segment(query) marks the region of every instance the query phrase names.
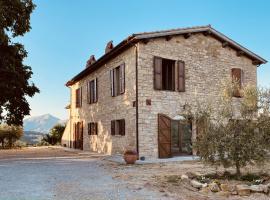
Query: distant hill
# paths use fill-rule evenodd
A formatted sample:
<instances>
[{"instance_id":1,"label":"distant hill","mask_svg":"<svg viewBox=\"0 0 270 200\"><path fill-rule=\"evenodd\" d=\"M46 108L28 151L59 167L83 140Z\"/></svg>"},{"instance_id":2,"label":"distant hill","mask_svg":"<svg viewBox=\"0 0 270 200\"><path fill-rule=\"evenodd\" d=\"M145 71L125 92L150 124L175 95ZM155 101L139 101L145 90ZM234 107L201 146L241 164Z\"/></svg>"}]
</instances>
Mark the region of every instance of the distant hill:
<instances>
[{"instance_id":1,"label":"distant hill","mask_svg":"<svg viewBox=\"0 0 270 200\"><path fill-rule=\"evenodd\" d=\"M39 142L45 134L49 133L50 129L55 125L59 123L61 124L65 124L67 122L64 120L62 120L50 114L45 114L45 115L30 117L26 119L25 118L23 122L24 134L21 140L29 144L35 144Z\"/></svg>"},{"instance_id":2,"label":"distant hill","mask_svg":"<svg viewBox=\"0 0 270 200\"><path fill-rule=\"evenodd\" d=\"M23 123L24 131L31 131L43 133L48 133L51 128L55 125L59 123L63 124L65 121L53 116L50 114L45 114L45 115L30 117L26 119L24 119Z\"/></svg>"}]
</instances>

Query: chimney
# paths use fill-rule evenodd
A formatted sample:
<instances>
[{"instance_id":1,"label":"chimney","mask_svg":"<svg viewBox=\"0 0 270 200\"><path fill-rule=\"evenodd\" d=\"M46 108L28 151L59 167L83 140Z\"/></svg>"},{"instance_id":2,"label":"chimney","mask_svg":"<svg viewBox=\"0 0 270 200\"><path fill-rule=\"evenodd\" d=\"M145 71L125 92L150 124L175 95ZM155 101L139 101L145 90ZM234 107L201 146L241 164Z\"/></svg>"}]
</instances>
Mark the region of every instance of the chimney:
<instances>
[{"instance_id":1,"label":"chimney","mask_svg":"<svg viewBox=\"0 0 270 200\"><path fill-rule=\"evenodd\" d=\"M96 60L94 55L91 55L87 62L86 67L86 68L92 65Z\"/></svg>"},{"instance_id":2,"label":"chimney","mask_svg":"<svg viewBox=\"0 0 270 200\"><path fill-rule=\"evenodd\" d=\"M113 41L109 41L106 46L105 53L105 54L112 50L113 48Z\"/></svg>"}]
</instances>

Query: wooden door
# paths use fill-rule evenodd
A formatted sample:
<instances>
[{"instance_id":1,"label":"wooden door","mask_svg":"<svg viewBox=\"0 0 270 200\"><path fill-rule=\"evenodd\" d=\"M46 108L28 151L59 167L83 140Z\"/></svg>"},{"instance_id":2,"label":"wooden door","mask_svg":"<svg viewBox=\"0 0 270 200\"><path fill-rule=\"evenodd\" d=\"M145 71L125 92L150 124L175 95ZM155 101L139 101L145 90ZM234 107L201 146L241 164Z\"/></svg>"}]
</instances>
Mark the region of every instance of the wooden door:
<instances>
[{"instance_id":1,"label":"wooden door","mask_svg":"<svg viewBox=\"0 0 270 200\"><path fill-rule=\"evenodd\" d=\"M171 149L171 119L168 117L162 114L158 114L158 142L159 158L168 158L172 156Z\"/></svg>"}]
</instances>

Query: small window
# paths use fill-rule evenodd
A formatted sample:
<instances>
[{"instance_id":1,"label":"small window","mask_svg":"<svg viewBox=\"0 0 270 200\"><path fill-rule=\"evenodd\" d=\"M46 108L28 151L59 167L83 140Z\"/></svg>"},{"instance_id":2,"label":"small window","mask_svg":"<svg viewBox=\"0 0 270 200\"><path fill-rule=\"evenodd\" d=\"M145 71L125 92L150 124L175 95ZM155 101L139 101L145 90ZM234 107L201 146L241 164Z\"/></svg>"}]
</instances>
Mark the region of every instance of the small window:
<instances>
[{"instance_id":1,"label":"small window","mask_svg":"<svg viewBox=\"0 0 270 200\"><path fill-rule=\"evenodd\" d=\"M93 122L89 122L91 123L88 123L88 135L98 135L98 123Z\"/></svg>"},{"instance_id":2,"label":"small window","mask_svg":"<svg viewBox=\"0 0 270 200\"><path fill-rule=\"evenodd\" d=\"M87 87L87 95L88 103L93 104L91 103L96 103L98 99L97 84L97 77L96 79L89 81Z\"/></svg>"},{"instance_id":3,"label":"small window","mask_svg":"<svg viewBox=\"0 0 270 200\"><path fill-rule=\"evenodd\" d=\"M184 92L185 90L185 63L181 61L177 61L158 57L154 57L154 89L159 90L175 91Z\"/></svg>"},{"instance_id":4,"label":"small window","mask_svg":"<svg viewBox=\"0 0 270 200\"><path fill-rule=\"evenodd\" d=\"M111 135L119 135L124 136L125 134L125 120L123 119L119 119L121 120L115 120L111 121Z\"/></svg>"},{"instance_id":5,"label":"small window","mask_svg":"<svg viewBox=\"0 0 270 200\"><path fill-rule=\"evenodd\" d=\"M76 88L76 108L78 108L82 106L82 88L78 88L77 90Z\"/></svg>"},{"instance_id":6,"label":"small window","mask_svg":"<svg viewBox=\"0 0 270 200\"><path fill-rule=\"evenodd\" d=\"M240 90L242 89L243 85L244 74L242 69L238 68L232 68L231 72L232 80L234 83L236 80L238 88L236 88L233 92L233 96L236 97L240 98L241 96L241 92Z\"/></svg>"},{"instance_id":7,"label":"small window","mask_svg":"<svg viewBox=\"0 0 270 200\"><path fill-rule=\"evenodd\" d=\"M125 64L123 64L115 68L110 71L111 91L111 96L117 96L123 94L125 91Z\"/></svg>"}]
</instances>

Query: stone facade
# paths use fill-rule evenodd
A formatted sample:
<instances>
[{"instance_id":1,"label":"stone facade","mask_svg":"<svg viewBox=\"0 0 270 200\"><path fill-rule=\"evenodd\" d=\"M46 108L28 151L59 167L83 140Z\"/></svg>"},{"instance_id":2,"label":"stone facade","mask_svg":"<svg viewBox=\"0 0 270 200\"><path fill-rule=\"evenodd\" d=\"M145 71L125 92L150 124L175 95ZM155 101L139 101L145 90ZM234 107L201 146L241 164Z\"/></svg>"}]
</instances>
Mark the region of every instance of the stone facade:
<instances>
[{"instance_id":1,"label":"stone facade","mask_svg":"<svg viewBox=\"0 0 270 200\"><path fill-rule=\"evenodd\" d=\"M174 36L168 41L163 38L155 38L146 43L141 42L137 43L138 51L138 120L139 148L140 156L144 156L147 158L158 158L158 130L157 117L160 112L172 118L183 113L183 106L187 103L195 107L198 102L211 102L218 109L218 103L222 86L221 82L225 79L231 77L231 68L241 68L244 72L244 84L249 84L256 85L256 65L252 65L252 60L244 56L237 56L236 51L229 47L222 47L222 43L210 35L206 36L200 33L197 33L188 38L181 36ZM83 149L110 154L121 152L127 148L136 148L136 108L132 105L136 98L136 64L135 46L132 46L114 58L97 70L71 86L71 112L70 119L71 125L76 122L83 121L84 125L84 140ZM175 60L185 61L186 87L186 92L168 91L158 91L153 89L153 60L154 56ZM110 74L109 70L121 64L124 61L126 66L125 75L125 94L114 97L111 97L110 86ZM94 104L88 104L86 94L87 86L87 82L95 78L98 77L98 102ZM126 136L110 136L111 120L124 118L126 122ZM83 102L81 108L75 108L75 92L78 87L83 87ZM93 135L89 136L87 133L87 122L98 122L98 135ZM192 133L194 139L196 135L196 126L194 123ZM146 99L151 99L151 105L146 105ZM236 104L239 99L235 99Z\"/></svg>"},{"instance_id":2,"label":"stone facade","mask_svg":"<svg viewBox=\"0 0 270 200\"><path fill-rule=\"evenodd\" d=\"M103 153L109 154L121 152L127 148L135 148L135 125L136 110L133 106L133 101L135 101L135 53L133 48L130 48L119 55L107 63L98 70L71 86L71 124L82 121L84 129L83 132L83 149ZM118 66L123 63L125 63L125 93L121 95L114 97L111 96L110 75L110 70ZM87 103L87 82L95 78L98 78L98 99L97 103L91 104ZM111 120L115 120L117 119L125 119L126 128L125 132L125 136L111 136ZM90 122L98 122L98 135L88 135L87 124ZM82 108L76 108L76 97L75 93L77 88L82 87Z\"/></svg>"},{"instance_id":3,"label":"stone facade","mask_svg":"<svg viewBox=\"0 0 270 200\"><path fill-rule=\"evenodd\" d=\"M164 38L152 39L146 44L140 43L139 47L138 66L138 82L139 104L139 147L141 156L150 157L158 157L158 126L157 121L158 113L162 113L172 118L183 113L183 106L187 103L196 107L197 102L211 102L217 110L219 106L220 94L222 90L222 82L226 79L231 79L231 68L241 68L244 72L244 84L256 85L256 74L257 66L252 64L253 61L244 56L238 57L235 50L228 47L223 48L221 42L210 36L206 36L202 34L198 33L186 39L182 36L176 36L167 42ZM186 86L185 92L153 90L153 57L155 56L175 60L180 60L185 62ZM194 139L196 136L196 126L194 122L192 133ZM146 99L151 99L151 106L146 105ZM235 98L236 105L240 99Z\"/></svg>"}]
</instances>

